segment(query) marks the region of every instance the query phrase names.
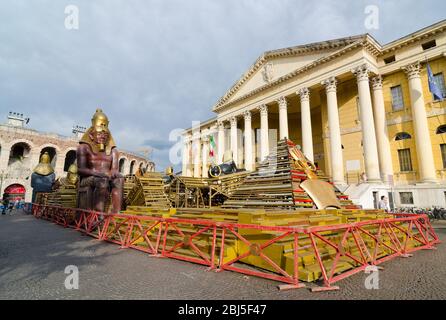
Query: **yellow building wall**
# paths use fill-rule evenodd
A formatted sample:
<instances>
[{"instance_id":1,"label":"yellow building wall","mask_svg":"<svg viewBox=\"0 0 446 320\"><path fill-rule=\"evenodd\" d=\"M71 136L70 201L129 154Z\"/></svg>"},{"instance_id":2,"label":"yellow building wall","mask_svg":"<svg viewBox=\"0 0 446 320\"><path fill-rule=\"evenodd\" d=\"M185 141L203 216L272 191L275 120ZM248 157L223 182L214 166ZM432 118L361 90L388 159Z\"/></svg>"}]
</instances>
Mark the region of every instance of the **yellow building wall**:
<instances>
[{"instance_id":1,"label":"yellow building wall","mask_svg":"<svg viewBox=\"0 0 446 320\"><path fill-rule=\"evenodd\" d=\"M413 183L420 179L418 162L414 132L413 127L410 96L408 80L406 74L402 71L384 77L383 86L383 91L387 120L402 120L402 123L388 125L388 133L391 147L392 161L393 167L395 174L395 180L401 183ZM439 178L443 169L443 163L439 144L446 143L446 134L436 135L437 128L441 125L446 124L446 115L430 115L428 120L435 165ZM442 112L446 106L445 102L433 102L433 97L429 90L427 72L425 64L423 64L421 78L426 109L428 113L432 111ZM410 148L413 171L408 173L401 173L398 156L398 149ZM404 109L400 111L393 111L392 104L391 87L401 85L403 94ZM446 76L446 59L442 58L429 62L434 74L441 72ZM403 141L395 141L395 135L400 132L408 132L412 137L412 139Z\"/></svg>"}]
</instances>

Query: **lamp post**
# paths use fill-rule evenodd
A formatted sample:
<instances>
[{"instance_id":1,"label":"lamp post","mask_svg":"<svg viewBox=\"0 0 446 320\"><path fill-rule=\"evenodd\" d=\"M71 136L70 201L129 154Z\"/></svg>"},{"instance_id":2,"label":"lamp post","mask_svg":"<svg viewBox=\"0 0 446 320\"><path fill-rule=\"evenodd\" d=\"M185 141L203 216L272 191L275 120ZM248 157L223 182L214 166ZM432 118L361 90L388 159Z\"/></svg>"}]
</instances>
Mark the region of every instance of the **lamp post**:
<instances>
[{"instance_id":1,"label":"lamp post","mask_svg":"<svg viewBox=\"0 0 446 320\"><path fill-rule=\"evenodd\" d=\"M150 161L150 157L153 152L153 149L151 148L141 148L140 150L139 148L139 153L148 161ZM147 170L147 167L146 168Z\"/></svg>"}]
</instances>

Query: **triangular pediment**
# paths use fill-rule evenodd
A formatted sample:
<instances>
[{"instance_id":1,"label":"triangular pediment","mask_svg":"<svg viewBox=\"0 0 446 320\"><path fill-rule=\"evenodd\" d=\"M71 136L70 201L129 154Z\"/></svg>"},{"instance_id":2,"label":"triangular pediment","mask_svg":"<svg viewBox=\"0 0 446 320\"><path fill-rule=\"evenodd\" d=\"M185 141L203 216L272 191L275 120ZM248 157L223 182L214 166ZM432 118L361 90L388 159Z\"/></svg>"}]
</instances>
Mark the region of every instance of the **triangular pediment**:
<instances>
[{"instance_id":1,"label":"triangular pediment","mask_svg":"<svg viewBox=\"0 0 446 320\"><path fill-rule=\"evenodd\" d=\"M271 51L265 52L251 67L231 88L219 101L214 108L215 111L222 106L249 94L250 93L273 82L278 79L285 76L295 70L305 67L350 45L364 40L366 35L357 36L326 41Z\"/></svg>"}]
</instances>

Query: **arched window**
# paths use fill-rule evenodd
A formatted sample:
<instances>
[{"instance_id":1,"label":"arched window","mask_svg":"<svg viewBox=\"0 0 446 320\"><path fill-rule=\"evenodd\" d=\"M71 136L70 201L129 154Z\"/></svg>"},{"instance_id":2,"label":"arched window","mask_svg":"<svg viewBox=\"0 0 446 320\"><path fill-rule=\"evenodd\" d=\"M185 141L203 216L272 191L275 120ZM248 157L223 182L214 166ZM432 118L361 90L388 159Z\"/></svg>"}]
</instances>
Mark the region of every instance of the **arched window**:
<instances>
[{"instance_id":1,"label":"arched window","mask_svg":"<svg viewBox=\"0 0 446 320\"><path fill-rule=\"evenodd\" d=\"M119 172L122 173L123 173L125 162L125 158L121 158L119 161Z\"/></svg>"},{"instance_id":2,"label":"arched window","mask_svg":"<svg viewBox=\"0 0 446 320\"><path fill-rule=\"evenodd\" d=\"M20 142L15 144L11 147L8 165L11 165L15 163L20 163L24 165L29 161L29 155L31 150L30 146L26 143L22 142Z\"/></svg>"},{"instance_id":3,"label":"arched window","mask_svg":"<svg viewBox=\"0 0 446 320\"><path fill-rule=\"evenodd\" d=\"M129 172L132 176L135 172L134 171L135 167L134 169L136 161L134 160L133 160L130 165L130 172Z\"/></svg>"},{"instance_id":4,"label":"arched window","mask_svg":"<svg viewBox=\"0 0 446 320\"><path fill-rule=\"evenodd\" d=\"M446 133L446 125L442 125L438 127L436 133L437 134L441 134Z\"/></svg>"},{"instance_id":5,"label":"arched window","mask_svg":"<svg viewBox=\"0 0 446 320\"><path fill-rule=\"evenodd\" d=\"M395 141L399 141L411 139L412 137L409 133L405 132L402 132L398 133L395 137Z\"/></svg>"},{"instance_id":6,"label":"arched window","mask_svg":"<svg viewBox=\"0 0 446 320\"><path fill-rule=\"evenodd\" d=\"M65 159L64 167L64 171L67 172L70 166L76 162L76 159L77 155L75 150L71 150L67 152Z\"/></svg>"}]
</instances>

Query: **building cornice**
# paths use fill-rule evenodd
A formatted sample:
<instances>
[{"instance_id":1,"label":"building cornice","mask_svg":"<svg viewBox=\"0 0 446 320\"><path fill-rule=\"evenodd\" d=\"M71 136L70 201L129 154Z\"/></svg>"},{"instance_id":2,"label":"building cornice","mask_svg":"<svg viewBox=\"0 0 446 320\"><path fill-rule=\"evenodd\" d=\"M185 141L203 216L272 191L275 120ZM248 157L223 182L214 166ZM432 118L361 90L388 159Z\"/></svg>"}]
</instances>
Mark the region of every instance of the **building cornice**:
<instances>
[{"instance_id":1,"label":"building cornice","mask_svg":"<svg viewBox=\"0 0 446 320\"><path fill-rule=\"evenodd\" d=\"M383 46L369 34L316 43L300 46L270 51L264 52L248 70L227 92L213 107L213 111L218 113L244 100L306 72L339 57L356 48L361 47L366 51L377 58L406 46L430 37L446 30L446 19L435 24L387 44ZM270 60L276 58L294 56L331 49L342 47L340 50L334 52L311 63L293 71L273 81L269 82L234 100L229 101L238 91L252 76L256 72Z\"/></svg>"},{"instance_id":2,"label":"building cornice","mask_svg":"<svg viewBox=\"0 0 446 320\"><path fill-rule=\"evenodd\" d=\"M393 41L383 46L380 55L386 55L392 52L415 43L426 39L437 34L442 32L446 30L446 19L439 22L424 28L408 35Z\"/></svg>"},{"instance_id":3,"label":"building cornice","mask_svg":"<svg viewBox=\"0 0 446 320\"><path fill-rule=\"evenodd\" d=\"M219 108L225 104L241 87L245 83L250 79L252 75L258 71L265 63L273 59L278 58L289 57L334 49L341 48L341 49L337 51L341 51L347 47L362 42L369 36L365 34L363 35L320 42L299 46L288 48L268 51L261 55L256 61L227 92L217 103L213 108L213 111L217 112ZM273 81L263 87L266 87L277 82L280 78L275 81Z\"/></svg>"}]
</instances>

